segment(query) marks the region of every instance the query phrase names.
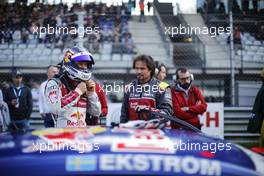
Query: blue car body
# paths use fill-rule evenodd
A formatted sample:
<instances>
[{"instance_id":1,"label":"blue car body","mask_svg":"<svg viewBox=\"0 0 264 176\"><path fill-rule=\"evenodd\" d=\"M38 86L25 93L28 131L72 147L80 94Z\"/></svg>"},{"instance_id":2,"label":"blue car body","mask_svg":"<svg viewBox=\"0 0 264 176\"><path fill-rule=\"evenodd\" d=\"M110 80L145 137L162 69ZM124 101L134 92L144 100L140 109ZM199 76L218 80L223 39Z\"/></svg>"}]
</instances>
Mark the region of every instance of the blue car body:
<instances>
[{"instance_id":1,"label":"blue car body","mask_svg":"<svg viewBox=\"0 0 264 176\"><path fill-rule=\"evenodd\" d=\"M181 129L139 129L113 128L108 128L97 126L85 128L70 128L60 129L52 128L27 132L18 134L4 133L0 134L0 167L1 175L236 175L240 176L245 175L262 175L257 169L256 163L248 153L242 148L236 145L223 140L211 137L204 134ZM259 156L257 162L263 162L263 157Z\"/></svg>"}]
</instances>

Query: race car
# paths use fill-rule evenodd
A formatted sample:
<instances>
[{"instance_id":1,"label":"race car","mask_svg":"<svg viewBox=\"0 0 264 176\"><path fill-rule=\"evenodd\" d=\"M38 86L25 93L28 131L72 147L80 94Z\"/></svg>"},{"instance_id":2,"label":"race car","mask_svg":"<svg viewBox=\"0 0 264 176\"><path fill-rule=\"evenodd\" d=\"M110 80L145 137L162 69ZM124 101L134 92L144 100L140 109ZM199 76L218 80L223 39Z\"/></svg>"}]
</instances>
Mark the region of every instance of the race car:
<instances>
[{"instance_id":1,"label":"race car","mask_svg":"<svg viewBox=\"0 0 264 176\"><path fill-rule=\"evenodd\" d=\"M244 176L264 175L264 157L242 147L224 140L209 136L193 128L178 121L184 127L177 129L171 129L165 127L161 129L145 128L148 124L145 122L132 122L132 124L116 125L112 125L112 127L92 126L85 128L51 128L29 131L25 133L4 133L0 134L0 167L1 175L107 175L221 175Z\"/></svg>"}]
</instances>

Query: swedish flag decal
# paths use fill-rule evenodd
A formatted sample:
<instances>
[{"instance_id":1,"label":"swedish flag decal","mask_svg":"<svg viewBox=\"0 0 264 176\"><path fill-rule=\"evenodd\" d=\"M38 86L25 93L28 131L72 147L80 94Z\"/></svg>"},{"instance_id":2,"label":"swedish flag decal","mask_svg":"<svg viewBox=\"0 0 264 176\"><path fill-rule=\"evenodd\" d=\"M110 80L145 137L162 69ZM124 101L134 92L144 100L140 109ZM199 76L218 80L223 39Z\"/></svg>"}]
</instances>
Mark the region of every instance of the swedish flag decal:
<instances>
[{"instance_id":1,"label":"swedish flag decal","mask_svg":"<svg viewBox=\"0 0 264 176\"><path fill-rule=\"evenodd\" d=\"M97 159L96 155L90 155L80 156L74 155L72 156L67 156L66 159L66 170L69 171L95 171L97 166Z\"/></svg>"}]
</instances>

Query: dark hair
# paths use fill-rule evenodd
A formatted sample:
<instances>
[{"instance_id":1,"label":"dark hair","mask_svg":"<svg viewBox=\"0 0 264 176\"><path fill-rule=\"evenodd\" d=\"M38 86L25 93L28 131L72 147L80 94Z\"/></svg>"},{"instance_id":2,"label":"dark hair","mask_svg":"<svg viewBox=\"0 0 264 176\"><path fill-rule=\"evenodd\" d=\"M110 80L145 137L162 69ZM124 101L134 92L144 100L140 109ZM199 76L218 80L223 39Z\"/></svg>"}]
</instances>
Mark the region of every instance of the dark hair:
<instances>
[{"instance_id":1,"label":"dark hair","mask_svg":"<svg viewBox=\"0 0 264 176\"><path fill-rule=\"evenodd\" d=\"M47 70L51 68L51 67L55 67L58 68L58 66L56 65L49 65L47 68Z\"/></svg>"},{"instance_id":2,"label":"dark hair","mask_svg":"<svg viewBox=\"0 0 264 176\"><path fill-rule=\"evenodd\" d=\"M52 67L54 67L60 70L60 69L58 65L49 65L46 70L47 74L48 72L48 70Z\"/></svg>"},{"instance_id":3,"label":"dark hair","mask_svg":"<svg viewBox=\"0 0 264 176\"><path fill-rule=\"evenodd\" d=\"M11 73L12 74L12 78L14 78L18 76L23 77L23 73L17 68L14 68Z\"/></svg>"},{"instance_id":4,"label":"dark hair","mask_svg":"<svg viewBox=\"0 0 264 176\"><path fill-rule=\"evenodd\" d=\"M135 66L136 62L140 61L145 62L147 67L151 72L151 77L153 77L155 72L155 65L154 61L152 57L147 55L140 55L136 57L133 61L133 69L135 69Z\"/></svg>"},{"instance_id":5,"label":"dark hair","mask_svg":"<svg viewBox=\"0 0 264 176\"><path fill-rule=\"evenodd\" d=\"M155 66L158 71L157 75L161 70L161 67L164 67L166 70L167 72L167 66L166 68L165 64L158 62L160 61L155 61Z\"/></svg>"},{"instance_id":6,"label":"dark hair","mask_svg":"<svg viewBox=\"0 0 264 176\"><path fill-rule=\"evenodd\" d=\"M181 67L177 69L175 73L176 74L176 78L178 81L179 77L179 72L184 73L185 73L189 70L186 68Z\"/></svg>"}]
</instances>

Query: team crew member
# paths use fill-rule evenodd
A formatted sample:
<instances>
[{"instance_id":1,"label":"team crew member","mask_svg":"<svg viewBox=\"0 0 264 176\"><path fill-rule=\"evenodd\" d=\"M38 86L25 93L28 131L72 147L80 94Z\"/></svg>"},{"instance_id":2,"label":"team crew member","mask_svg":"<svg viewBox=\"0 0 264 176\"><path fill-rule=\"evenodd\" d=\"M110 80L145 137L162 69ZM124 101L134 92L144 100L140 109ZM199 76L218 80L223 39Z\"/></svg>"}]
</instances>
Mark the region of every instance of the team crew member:
<instances>
[{"instance_id":1,"label":"team crew member","mask_svg":"<svg viewBox=\"0 0 264 176\"><path fill-rule=\"evenodd\" d=\"M59 69L56 66L50 65L47 70L47 77L48 79L41 84L40 88L39 92L40 90L39 96L40 94L39 101L39 108L40 114L42 118L44 121L44 125L46 128L49 127L54 127L54 118L57 118L53 116L55 115L51 113L50 112L49 108L45 102L45 97L44 92L46 85L48 81L48 80L52 79L55 75L59 73Z\"/></svg>"},{"instance_id":2,"label":"team crew member","mask_svg":"<svg viewBox=\"0 0 264 176\"><path fill-rule=\"evenodd\" d=\"M94 60L91 54L84 50L77 47L75 47L68 50L65 54L63 59L62 66L59 76L52 79L48 81L45 91L45 94L47 102L52 111L52 113L58 115L57 123L57 127L86 127L85 117L86 119L86 111L93 116L99 116L101 113L101 106L97 95L95 91L96 85L94 81L90 79L92 72L92 65L94 64Z\"/></svg>"},{"instance_id":3,"label":"team crew member","mask_svg":"<svg viewBox=\"0 0 264 176\"><path fill-rule=\"evenodd\" d=\"M153 60L150 56L144 55L139 55L133 62L133 67L137 75L137 79L133 80L126 88L122 105L121 114L121 124L131 120L150 120L151 118L147 112L151 110L157 110L163 113L171 114L172 110L170 91L169 91L162 87L159 86L161 82L154 78L155 69L155 65Z\"/></svg>"},{"instance_id":4,"label":"team crew member","mask_svg":"<svg viewBox=\"0 0 264 176\"><path fill-rule=\"evenodd\" d=\"M30 127L29 119L32 112L32 106L33 108L32 99L32 95L30 89L27 87L22 83L23 79L23 77L22 73L18 70L16 70L13 74L13 85L7 89L5 98L5 102L7 102L9 109L11 120L14 125L15 130L28 130Z\"/></svg>"},{"instance_id":5,"label":"team crew member","mask_svg":"<svg viewBox=\"0 0 264 176\"><path fill-rule=\"evenodd\" d=\"M171 86L172 101L173 107L173 115L184 120L189 123L200 129L201 129L200 121L199 120L198 115L199 115L203 114L206 110L207 109L207 105L203 96L199 88L191 84L193 79L193 77L191 73L185 68L180 68L176 70L176 81L175 85ZM175 123L171 122L172 129L173 128L177 128L177 126Z\"/></svg>"},{"instance_id":6,"label":"team crew member","mask_svg":"<svg viewBox=\"0 0 264 176\"><path fill-rule=\"evenodd\" d=\"M161 81L161 86L163 87L167 87L165 88L169 87L169 84L164 81L167 75L167 69L165 65L164 64L157 61L155 61L156 68L155 69L155 78L160 81Z\"/></svg>"},{"instance_id":7,"label":"team crew member","mask_svg":"<svg viewBox=\"0 0 264 176\"><path fill-rule=\"evenodd\" d=\"M167 75L167 70L166 66L162 63L160 63L157 61L155 61L155 67L156 65L155 71L155 75L156 79L161 80L159 81L164 81Z\"/></svg>"}]
</instances>

